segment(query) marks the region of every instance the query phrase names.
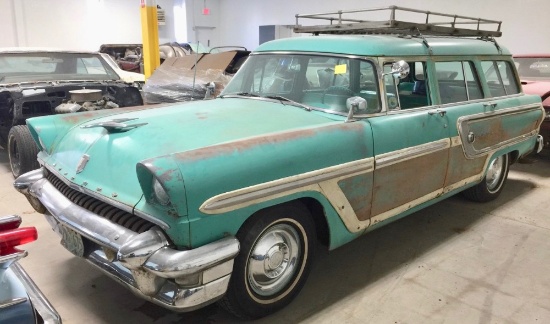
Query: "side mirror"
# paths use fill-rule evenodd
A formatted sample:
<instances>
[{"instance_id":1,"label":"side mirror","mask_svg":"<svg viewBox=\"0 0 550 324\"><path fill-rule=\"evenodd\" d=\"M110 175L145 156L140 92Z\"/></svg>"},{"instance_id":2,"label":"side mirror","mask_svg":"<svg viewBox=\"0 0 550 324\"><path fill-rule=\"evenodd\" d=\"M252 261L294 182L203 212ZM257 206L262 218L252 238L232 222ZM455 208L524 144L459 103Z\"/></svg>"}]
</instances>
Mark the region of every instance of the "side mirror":
<instances>
[{"instance_id":1,"label":"side mirror","mask_svg":"<svg viewBox=\"0 0 550 324\"><path fill-rule=\"evenodd\" d=\"M368 105L366 99L363 98L358 96L354 96L356 97L351 97L346 100L346 106L348 110L348 114L347 118L345 122L349 122L354 121L353 116L354 112L355 112L359 110L366 110Z\"/></svg>"},{"instance_id":2,"label":"side mirror","mask_svg":"<svg viewBox=\"0 0 550 324\"><path fill-rule=\"evenodd\" d=\"M363 98L358 96L353 96L355 97L351 97L346 100L346 107L348 111L353 109L354 111L361 110L366 110L368 105L366 99Z\"/></svg>"},{"instance_id":3,"label":"side mirror","mask_svg":"<svg viewBox=\"0 0 550 324\"><path fill-rule=\"evenodd\" d=\"M409 75L410 71L410 67L408 63L402 60L392 64L391 73L396 79L403 79L405 78Z\"/></svg>"}]
</instances>

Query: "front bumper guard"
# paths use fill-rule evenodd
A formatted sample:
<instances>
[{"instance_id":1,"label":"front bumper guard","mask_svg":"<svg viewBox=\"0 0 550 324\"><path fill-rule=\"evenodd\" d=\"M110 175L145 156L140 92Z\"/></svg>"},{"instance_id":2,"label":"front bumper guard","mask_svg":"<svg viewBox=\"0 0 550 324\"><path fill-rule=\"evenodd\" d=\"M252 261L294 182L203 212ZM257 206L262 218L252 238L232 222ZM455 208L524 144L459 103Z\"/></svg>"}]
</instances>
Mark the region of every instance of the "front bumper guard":
<instances>
[{"instance_id":1,"label":"front bumper guard","mask_svg":"<svg viewBox=\"0 0 550 324\"><path fill-rule=\"evenodd\" d=\"M93 249L82 256L91 263L141 297L169 309L182 312L196 309L213 302L222 297L227 289L233 266L233 260L239 252L239 241L233 237L227 237L192 250L178 250L171 248L165 234L157 227L139 234L112 222L73 203L62 194L45 178L43 169L38 169L20 176L14 183L14 187L29 198L37 198L47 209L45 216L52 227L61 237L64 228L68 228L96 244Z\"/></svg>"},{"instance_id":2,"label":"front bumper guard","mask_svg":"<svg viewBox=\"0 0 550 324\"><path fill-rule=\"evenodd\" d=\"M535 151L536 153L540 153L544 147L544 141L543 136L539 134L537 137L536 143L535 146Z\"/></svg>"}]
</instances>

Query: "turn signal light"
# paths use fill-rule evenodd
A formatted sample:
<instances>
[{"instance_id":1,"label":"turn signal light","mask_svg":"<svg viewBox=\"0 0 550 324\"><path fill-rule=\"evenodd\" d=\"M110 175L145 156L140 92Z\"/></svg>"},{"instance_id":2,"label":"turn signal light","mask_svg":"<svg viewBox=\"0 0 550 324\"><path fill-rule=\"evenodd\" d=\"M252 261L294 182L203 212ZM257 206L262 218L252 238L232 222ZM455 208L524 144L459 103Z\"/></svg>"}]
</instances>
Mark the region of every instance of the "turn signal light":
<instances>
[{"instance_id":1,"label":"turn signal light","mask_svg":"<svg viewBox=\"0 0 550 324\"><path fill-rule=\"evenodd\" d=\"M8 255L16 252L15 247L31 242L35 241L37 238L37 231L35 227L26 227L24 228L17 228L5 231L0 232L0 256Z\"/></svg>"}]
</instances>

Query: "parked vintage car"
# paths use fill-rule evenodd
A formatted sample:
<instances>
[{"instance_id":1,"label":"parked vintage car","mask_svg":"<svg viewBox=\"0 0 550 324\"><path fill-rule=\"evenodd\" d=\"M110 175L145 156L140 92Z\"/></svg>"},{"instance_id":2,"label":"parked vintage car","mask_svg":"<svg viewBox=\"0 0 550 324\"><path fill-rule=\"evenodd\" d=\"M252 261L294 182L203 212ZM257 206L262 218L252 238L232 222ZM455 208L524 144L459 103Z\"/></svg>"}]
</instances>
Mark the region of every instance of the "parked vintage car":
<instances>
[{"instance_id":1,"label":"parked vintage car","mask_svg":"<svg viewBox=\"0 0 550 324\"><path fill-rule=\"evenodd\" d=\"M16 177L39 166L36 157L38 150L25 124L26 118L62 113L141 105L143 101L139 89L122 81L120 76L114 71L99 53L91 52L63 51L46 49L13 48L15 49L0 49L0 146L7 149L12 173Z\"/></svg>"},{"instance_id":2,"label":"parked vintage car","mask_svg":"<svg viewBox=\"0 0 550 324\"><path fill-rule=\"evenodd\" d=\"M458 193L478 202L496 199L504 188L510 165L542 146L538 132L544 113L539 96L523 95L511 54L490 37L501 35L496 31L415 24L414 33L393 20L367 23L342 20L342 24L296 27L297 32L348 34L288 38L265 43L254 51L217 99L152 108L143 107L124 111L104 111L71 117L51 116L27 120L33 138L40 146L40 168L19 177L14 184L37 210L43 212L70 252L89 261L143 298L176 311L189 311L218 300L222 306L241 318L263 317L285 306L300 292L311 267L317 238L332 250L366 233ZM499 69L499 80L489 82L485 76L490 69ZM418 35L418 31L464 37ZM475 27L492 21L470 18ZM425 19L442 19L432 12L425 12ZM390 6L390 12L404 9Z\"/></svg>"},{"instance_id":3,"label":"parked vintage car","mask_svg":"<svg viewBox=\"0 0 550 324\"><path fill-rule=\"evenodd\" d=\"M244 48L235 49L234 46L228 47L214 48L214 53L197 53L183 57L174 57L166 59L153 73L148 79L143 89L143 96L146 103L151 104L168 103L197 100L208 99L213 98L219 94L246 60L250 52ZM228 48L232 50L221 51Z\"/></svg>"},{"instance_id":4,"label":"parked vintage car","mask_svg":"<svg viewBox=\"0 0 550 324\"><path fill-rule=\"evenodd\" d=\"M550 54L533 54L531 55L514 55L514 60L516 64L519 75L524 92L528 94L532 94L540 96L546 113L545 119L540 128L540 132L544 139L546 148L550 147Z\"/></svg>"},{"instance_id":5,"label":"parked vintage car","mask_svg":"<svg viewBox=\"0 0 550 324\"><path fill-rule=\"evenodd\" d=\"M144 74L140 73L132 72L121 69L115 60L109 55L105 53L100 53L105 61L117 74L121 80L140 89L142 88L145 82L145 78Z\"/></svg>"},{"instance_id":6,"label":"parked vintage car","mask_svg":"<svg viewBox=\"0 0 550 324\"><path fill-rule=\"evenodd\" d=\"M125 71L137 73L143 73L143 59L142 55L143 48L142 44L104 44L100 46L99 52L111 56L121 69ZM174 42L159 45L160 63L162 63L165 59L175 57L184 57L192 53L192 49L188 46L184 46Z\"/></svg>"},{"instance_id":7,"label":"parked vintage car","mask_svg":"<svg viewBox=\"0 0 550 324\"><path fill-rule=\"evenodd\" d=\"M41 323L52 324L61 323L60 316L40 290L17 261L27 255L27 252L15 247L37 240L37 229L33 227L20 228L21 218L15 215L0 217L0 322L3 324L30 324Z\"/></svg>"}]
</instances>

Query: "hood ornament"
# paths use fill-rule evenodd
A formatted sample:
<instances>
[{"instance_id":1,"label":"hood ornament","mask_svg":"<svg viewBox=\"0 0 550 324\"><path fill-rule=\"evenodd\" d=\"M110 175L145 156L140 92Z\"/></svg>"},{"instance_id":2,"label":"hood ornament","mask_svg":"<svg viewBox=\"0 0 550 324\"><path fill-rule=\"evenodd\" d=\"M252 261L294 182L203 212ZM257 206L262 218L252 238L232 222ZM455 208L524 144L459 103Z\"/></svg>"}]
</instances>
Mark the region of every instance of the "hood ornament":
<instances>
[{"instance_id":1,"label":"hood ornament","mask_svg":"<svg viewBox=\"0 0 550 324\"><path fill-rule=\"evenodd\" d=\"M83 171L90 158L91 157L87 154L83 154L83 155L79 161L77 165L76 173L78 174L79 173Z\"/></svg>"},{"instance_id":2,"label":"hood ornament","mask_svg":"<svg viewBox=\"0 0 550 324\"><path fill-rule=\"evenodd\" d=\"M139 127L149 124L147 123L127 124L127 122L139 119L137 118L120 118L118 119L114 119L107 121L94 123L82 126L80 128L90 128L101 127L105 128L108 132L123 132Z\"/></svg>"}]
</instances>

